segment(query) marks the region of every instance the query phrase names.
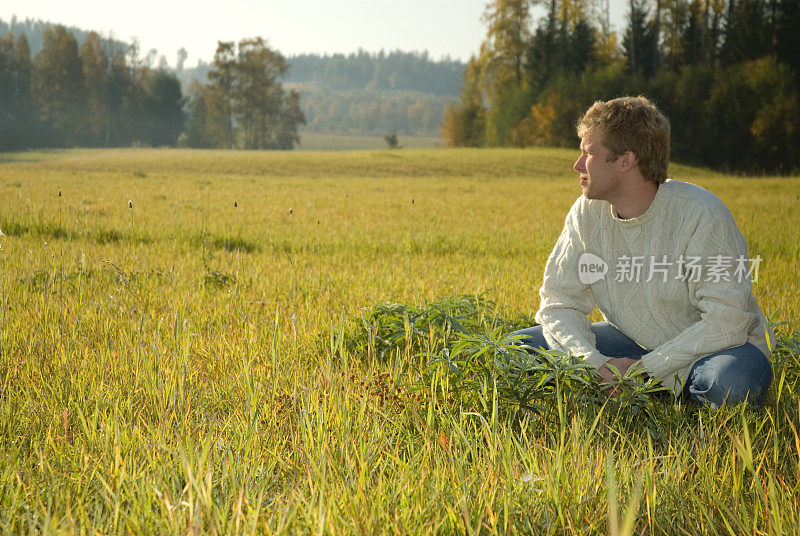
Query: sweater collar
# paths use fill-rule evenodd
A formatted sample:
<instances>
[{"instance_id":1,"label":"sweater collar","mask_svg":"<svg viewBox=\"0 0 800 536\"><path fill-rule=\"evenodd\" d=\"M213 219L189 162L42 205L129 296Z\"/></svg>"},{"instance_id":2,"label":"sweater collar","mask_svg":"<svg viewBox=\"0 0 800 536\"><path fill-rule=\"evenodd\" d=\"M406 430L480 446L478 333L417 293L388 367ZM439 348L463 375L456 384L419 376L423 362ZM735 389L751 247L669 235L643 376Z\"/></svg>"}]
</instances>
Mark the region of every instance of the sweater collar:
<instances>
[{"instance_id":1,"label":"sweater collar","mask_svg":"<svg viewBox=\"0 0 800 536\"><path fill-rule=\"evenodd\" d=\"M672 188L672 180L668 179L660 185L651 204L645 212L640 216L628 219L623 219L618 216L611 203L606 202L606 208L607 212L610 216L617 224L625 226L632 227L643 225L655 218L661 209L666 203L668 195L668 191Z\"/></svg>"}]
</instances>

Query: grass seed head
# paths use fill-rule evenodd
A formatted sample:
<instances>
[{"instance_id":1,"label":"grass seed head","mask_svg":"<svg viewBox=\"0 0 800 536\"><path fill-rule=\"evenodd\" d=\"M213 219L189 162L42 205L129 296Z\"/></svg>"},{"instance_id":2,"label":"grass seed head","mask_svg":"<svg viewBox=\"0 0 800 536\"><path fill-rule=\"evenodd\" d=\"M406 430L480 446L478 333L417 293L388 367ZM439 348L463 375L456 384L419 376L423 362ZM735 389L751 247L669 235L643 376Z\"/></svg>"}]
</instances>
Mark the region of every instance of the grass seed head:
<instances>
[{"instance_id":1,"label":"grass seed head","mask_svg":"<svg viewBox=\"0 0 800 536\"><path fill-rule=\"evenodd\" d=\"M129 209L132 209L132 200L130 200L129 199L128 204Z\"/></svg>"}]
</instances>

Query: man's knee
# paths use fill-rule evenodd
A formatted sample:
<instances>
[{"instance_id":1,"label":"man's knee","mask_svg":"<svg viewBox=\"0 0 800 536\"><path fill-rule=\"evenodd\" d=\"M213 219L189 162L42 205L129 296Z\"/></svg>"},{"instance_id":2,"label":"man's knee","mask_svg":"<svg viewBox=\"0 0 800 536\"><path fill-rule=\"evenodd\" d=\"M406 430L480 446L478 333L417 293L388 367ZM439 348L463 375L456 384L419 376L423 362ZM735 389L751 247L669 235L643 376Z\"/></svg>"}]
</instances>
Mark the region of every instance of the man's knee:
<instances>
[{"instance_id":1,"label":"man's knee","mask_svg":"<svg viewBox=\"0 0 800 536\"><path fill-rule=\"evenodd\" d=\"M736 404L746 401L757 404L761 403L772 380L772 372L770 362L754 347L748 352L734 350L732 354L722 353L699 361L692 370L689 380L688 393L693 400L700 403L708 403L713 407L718 407L724 404Z\"/></svg>"},{"instance_id":2,"label":"man's knee","mask_svg":"<svg viewBox=\"0 0 800 536\"><path fill-rule=\"evenodd\" d=\"M514 337L517 344L528 346L534 349L543 348L548 350L549 347L543 334L541 325L537 325L529 328L518 330L510 334L509 337Z\"/></svg>"}]
</instances>

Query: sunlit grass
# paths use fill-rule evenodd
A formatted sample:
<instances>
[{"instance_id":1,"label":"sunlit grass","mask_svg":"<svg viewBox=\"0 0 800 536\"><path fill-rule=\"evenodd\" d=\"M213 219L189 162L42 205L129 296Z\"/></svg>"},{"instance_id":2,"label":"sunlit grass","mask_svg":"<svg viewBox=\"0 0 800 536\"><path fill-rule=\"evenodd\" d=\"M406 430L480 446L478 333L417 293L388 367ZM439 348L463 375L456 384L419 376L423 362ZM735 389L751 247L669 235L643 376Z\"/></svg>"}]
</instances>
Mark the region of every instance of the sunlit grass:
<instances>
[{"instance_id":1,"label":"sunlit grass","mask_svg":"<svg viewBox=\"0 0 800 536\"><path fill-rule=\"evenodd\" d=\"M545 260L579 191L572 166L574 150L418 150L272 153L176 150L89 150L3 155L0 162L0 340L0 527L7 533L423 533L611 533L616 526L621 533L796 533L800 525L797 369L781 369L765 410L675 411L667 436L654 439L645 427L614 425L613 415L558 411L546 417L495 414L461 407L440 375L414 386L422 359L402 345L380 357L374 346L350 344L360 333L362 309L388 301L417 304L443 296L486 293L504 319L534 313ZM800 178L736 178L674 165L674 176L709 188L727 203L755 254L764 258L754 292L765 310L799 330Z\"/></svg>"},{"instance_id":2,"label":"sunlit grass","mask_svg":"<svg viewBox=\"0 0 800 536\"><path fill-rule=\"evenodd\" d=\"M331 151L354 150L376 150L387 149L387 144L382 134L369 136L363 135L328 134L300 131L301 138L298 148L305 151ZM399 135L399 148L429 149L444 146L444 140L438 137L422 136L411 136Z\"/></svg>"}]
</instances>

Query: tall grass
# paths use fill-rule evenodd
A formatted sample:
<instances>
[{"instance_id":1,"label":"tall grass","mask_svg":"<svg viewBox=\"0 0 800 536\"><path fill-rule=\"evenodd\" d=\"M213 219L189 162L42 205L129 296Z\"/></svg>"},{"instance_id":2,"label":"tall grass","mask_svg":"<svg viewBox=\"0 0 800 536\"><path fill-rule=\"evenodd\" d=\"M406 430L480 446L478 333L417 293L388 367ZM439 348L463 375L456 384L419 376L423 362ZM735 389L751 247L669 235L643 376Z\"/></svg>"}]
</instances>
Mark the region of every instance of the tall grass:
<instances>
[{"instance_id":1,"label":"tall grass","mask_svg":"<svg viewBox=\"0 0 800 536\"><path fill-rule=\"evenodd\" d=\"M544 262L577 193L570 167L575 152L525 150L328 153L261 153L115 150L6 155L0 169L0 357L0 530L9 534L540 533L792 534L800 527L800 478L798 324L799 179L742 179L676 166L673 174L710 188L728 204L762 265L754 292L764 308L786 322L775 353L776 377L765 409L734 407L715 411L665 403L647 396L634 414L629 403L580 398L590 391L563 382L544 383L525 399L518 388L539 373L517 366L504 369L481 358L506 348L501 337L535 312ZM521 365L580 367L547 359ZM632 379L629 402L642 386Z\"/></svg>"},{"instance_id":2,"label":"tall grass","mask_svg":"<svg viewBox=\"0 0 800 536\"><path fill-rule=\"evenodd\" d=\"M307 151L332 151L355 150L379 150L388 148L387 142L382 135L369 136L359 135L329 134L301 131L300 150ZM441 137L418 136L406 136L400 135L398 139L400 148L431 149L444 146L444 141Z\"/></svg>"}]
</instances>

